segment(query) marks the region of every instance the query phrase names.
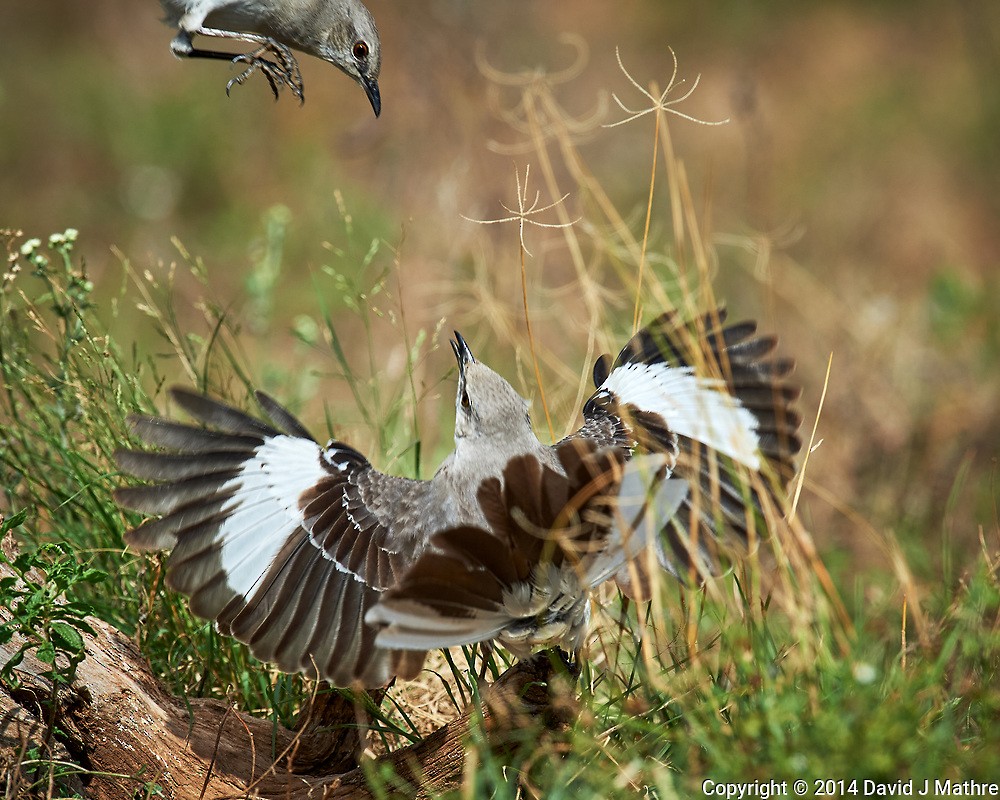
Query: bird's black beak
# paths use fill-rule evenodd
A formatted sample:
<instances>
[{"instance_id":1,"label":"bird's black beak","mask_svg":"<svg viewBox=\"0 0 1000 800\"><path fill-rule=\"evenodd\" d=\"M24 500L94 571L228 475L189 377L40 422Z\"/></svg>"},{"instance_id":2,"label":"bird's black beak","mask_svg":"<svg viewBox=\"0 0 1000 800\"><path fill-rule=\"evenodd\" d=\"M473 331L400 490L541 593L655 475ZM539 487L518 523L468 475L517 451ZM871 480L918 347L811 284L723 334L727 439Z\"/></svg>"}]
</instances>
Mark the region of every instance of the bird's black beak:
<instances>
[{"instance_id":1,"label":"bird's black beak","mask_svg":"<svg viewBox=\"0 0 1000 800\"><path fill-rule=\"evenodd\" d=\"M376 80L361 76L359 80L370 102L376 117L379 117L381 109L381 101L379 88Z\"/></svg>"},{"instance_id":2,"label":"bird's black beak","mask_svg":"<svg viewBox=\"0 0 1000 800\"><path fill-rule=\"evenodd\" d=\"M465 339L458 331L454 331L455 339L450 341L452 348L457 360L460 374L464 374L464 369L467 364L476 361Z\"/></svg>"}]
</instances>

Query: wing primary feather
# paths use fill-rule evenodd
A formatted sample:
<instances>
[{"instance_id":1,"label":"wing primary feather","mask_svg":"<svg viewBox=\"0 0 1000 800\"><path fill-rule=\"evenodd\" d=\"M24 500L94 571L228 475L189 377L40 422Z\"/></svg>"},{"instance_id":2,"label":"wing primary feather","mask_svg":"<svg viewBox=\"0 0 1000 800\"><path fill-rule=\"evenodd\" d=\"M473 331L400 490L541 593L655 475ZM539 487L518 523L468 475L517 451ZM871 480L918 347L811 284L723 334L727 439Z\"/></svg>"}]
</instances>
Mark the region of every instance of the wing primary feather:
<instances>
[{"instance_id":1,"label":"wing primary feather","mask_svg":"<svg viewBox=\"0 0 1000 800\"><path fill-rule=\"evenodd\" d=\"M131 431L148 444L191 453L226 451L241 453L250 453L263 442L264 437L259 434L236 435L220 432L150 416L130 415L127 420Z\"/></svg>"},{"instance_id":2,"label":"wing primary feather","mask_svg":"<svg viewBox=\"0 0 1000 800\"><path fill-rule=\"evenodd\" d=\"M256 391L255 396L260 406L271 420L282 430L289 435L309 440L314 442L314 438L298 419L269 395L261 391Z\"/></svg>"}]
</instances>

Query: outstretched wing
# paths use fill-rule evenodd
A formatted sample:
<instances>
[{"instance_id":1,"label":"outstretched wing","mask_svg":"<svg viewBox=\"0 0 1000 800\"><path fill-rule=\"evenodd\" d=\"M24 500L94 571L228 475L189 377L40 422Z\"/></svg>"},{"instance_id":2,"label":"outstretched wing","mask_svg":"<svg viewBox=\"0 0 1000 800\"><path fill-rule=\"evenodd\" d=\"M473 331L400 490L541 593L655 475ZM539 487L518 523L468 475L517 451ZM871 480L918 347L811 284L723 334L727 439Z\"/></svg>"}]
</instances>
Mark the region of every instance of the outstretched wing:
<instances>
[{"instance_id":1,"label":"outstretched wing","mask_svg":"<svg viewBox=\"0 0 1000 800\"><path fill-rule=\"evenodd\" d=\"M315 673L337 685L383 685L389 678L389 654L375 645L375 632L363 622L366 611L411 563L412 544L402 540L408 516L413 516L407 501L417 502L426 484L381 474L357 451L335 440L321 447L289 412L261 392L256 397L274 426L207 397L177 387L170 392L174 400L205 427L195 427L153 417L131 417L132 430L146 442L175 452L119 451L116 456L121 469L156 484L118 489L114 494L120 505L160 517L147 521L126 535L126 543L136 551L171 549L166 581L171 587L190 596L191 609L196 615L216 621L219 631L247 643L255 655L287 672Z\"/></svg>"},{"instance_id":2,"label":"outstretched wing","mask_svg":"<svg viewBox=\"0 0 1000 800\"><path fill-rule=\"evenodd\" d=\"M491 531L467 525L441 531L432 538L433 548L424 553L396 586L387 591L366 618L381 629L377 641L387 647L416 651L498 639L521 657L537 646L561 645L577 650L587 630L589 591L617 573L629 559L635 558L667 517L675 512L686 492L683 481L666 480L665 459L659 455L642 456L624 465L625 453L619 448L598 448L591 440L577 439L561 443L556 450L563 473L552 469L530 454L512 458L504 469L503 481L491 477L481 484L477 496ZM406 662L416 672L424 657L420 651Z\"/></svg>"},{"instance_id":3,"label":"outstretched wing","mask_svg":"<svg viewBox=\"0 0 1000 800\"><path fill-rule=\"evenodd\" d=\"M800 391L784 382L795 362L775 356L776 338L757 335L755 322L726 325L726 310L719 309L687 323L675 311L664 314L633 336L613 362L608 355L599 358L593 371L597 390L584 406L584 425L571 436L627 447L639 446L667 454L675 460L674 473L691 482L691 493L664 532L666 549L660 548L660 563L675 575L708 569L713 561L712 546L722 528L729 528L746 537L762 498L746 479L747 471L771 472L783 482L793 474L792 458L802 446L797 434L801 419L791 406ZM630 592L627 579L618 580Z\"/></svg>"}]
</instances>

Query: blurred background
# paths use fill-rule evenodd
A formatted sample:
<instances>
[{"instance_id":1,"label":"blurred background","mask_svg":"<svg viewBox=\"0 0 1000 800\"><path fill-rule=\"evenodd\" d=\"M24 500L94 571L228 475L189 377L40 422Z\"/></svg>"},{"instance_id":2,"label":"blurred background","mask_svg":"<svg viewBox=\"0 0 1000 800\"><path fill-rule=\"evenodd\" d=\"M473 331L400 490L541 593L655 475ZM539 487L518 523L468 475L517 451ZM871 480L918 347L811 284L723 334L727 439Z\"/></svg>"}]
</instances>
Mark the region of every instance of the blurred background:
<instances>
[{"instance_id":1,"label":"blurred background","mask_svg":"<svg viewBox=\"0 0 1000 800\"><path fill-rule=\"evenodd\" d=\"M920 579L957 581L982 544L997 549L997 459L1000 443L1000 5L994 2L702 3L652 0L472 3L455 0L367 0L383 36L382 118L375 120L362 90L327 64L301 56L307 101L301 108L287 91L277 103L259 76L225 96L229 64L175 59L156 0L6 3L0 43L0 224L40 238L72 226L114 336L125 346L162 347L136 302L123 262L155 284L171 283L181 327L205 333L199 304L206 294L239 323L251 379L294 404L318 430L322 400L344 438L374 453L337 362L309 344L313 327L328 307L347 357L361 374L403 382L406 347L423 340L426 353L415 373L427 473L451 444L450 330L459 327L486 359L535 400L535 419L543 426L522 316L518 227L468 222L508 217L529 164L527 202L554 203L537 156L503 115L522 102L527 75L575 68L552 92L565 114L580 121L576 147L637 238L642 235L650 184L653 115L614 129L600 126L629 117L609 97L613 91L634 111L645 102L616 63L616 51L639 85L668 85L676 51L683 92L702 75L683 112L720 126L669 119L675 152L685 167L702 228L714 250L714 289L736 318L757 316L798 362L807 435L817 410L831 353L830 380L803 504L820 548L852 603L899 603L890 591L852 577L890 569L886 537L895 538ZM534 337L552 356L541 364L558 435L572 424L591 352L563 230L528 227L524 229ZM651 226L651 264L669 281L671 211L661 173ZM588 226L590 208L565 160L555 160L569 218ZM609 296L597 345L609 347L631 326L632 307ZM350 308L350 297L377 310L366 322ZM537 219L558 223L555 208Z\"/></svg>"}]
</instances>

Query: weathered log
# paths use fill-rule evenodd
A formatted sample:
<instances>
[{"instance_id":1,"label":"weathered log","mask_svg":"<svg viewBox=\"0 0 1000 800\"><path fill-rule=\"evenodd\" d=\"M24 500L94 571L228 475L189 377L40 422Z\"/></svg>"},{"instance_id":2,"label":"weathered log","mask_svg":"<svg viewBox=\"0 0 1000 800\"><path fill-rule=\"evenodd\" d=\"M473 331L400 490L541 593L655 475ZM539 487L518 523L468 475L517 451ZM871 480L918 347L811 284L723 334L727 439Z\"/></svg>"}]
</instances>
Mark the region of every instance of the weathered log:
<instances>
[{"instance_id":1,"label":"weathered log","mask_svg":"<svg viewBox=\"0 0 1000 800\"><path fill-rule=\"evenodd\" d=\"M97 798L132 798L157 787L169 798L215 798L251 796L293 798L372 798L368 776L389 765L397 776L392 784L401 796L430 797L461 784L470 727L477 725L497 752L514 753L526 731L563 724L573 708L553 704L550 681L554 673L566 671L544 655L510 668L455 720L415 744L357 766L358 741L353 703L334 694L306 711L296 731L243 713L221 700L173 697L153 677L134 643L102 620L88 619L96 635L84 634L87 657L80 663L73 685L60 689L54 705L52 687L43 675L49 667L29 653L16 670L19 689L0 682L0 774L6 774L6 797L51 773L25 756L34 748L38 761L60 761L64 773L80 770L59 779L59 791L73 791ZM16 638L0 647L0 664L4 664L22 643ZM7 607L0 607L0 620L9 616Z\"/></svg>"}]
</instances>

